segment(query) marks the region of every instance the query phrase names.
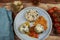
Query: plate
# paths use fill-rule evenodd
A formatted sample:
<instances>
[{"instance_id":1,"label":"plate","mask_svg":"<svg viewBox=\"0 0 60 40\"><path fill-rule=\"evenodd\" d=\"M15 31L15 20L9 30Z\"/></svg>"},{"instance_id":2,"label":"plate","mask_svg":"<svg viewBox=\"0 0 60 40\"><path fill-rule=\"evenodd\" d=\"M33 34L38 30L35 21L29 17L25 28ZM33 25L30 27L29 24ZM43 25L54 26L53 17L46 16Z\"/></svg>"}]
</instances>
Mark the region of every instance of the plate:
<instances>
[{"instance_id":1,"label":"plate","mask_svg":"<svg viewBox=\"0 0 60 40\"><path fill-rule=\"evenodd\" d=\"M19 12L15 18L14 23L14 30L16 34L20 39L25 40L42 40L46 39L49 35L52 29L52 21L50 15L44 10L40 8L36 7L28 7L24 9ZM45 31L41 34L39 35L38 39L36 38L29 37L28 35L20 33L18 29L18 28L22 23L26 22L26 20L24 16L26 14L26 10L27 11L31 9L36 10L40 16L42 16L46 19L47 23L47 27L48 27L46 31Z\"/></svg>"}]
</instances>

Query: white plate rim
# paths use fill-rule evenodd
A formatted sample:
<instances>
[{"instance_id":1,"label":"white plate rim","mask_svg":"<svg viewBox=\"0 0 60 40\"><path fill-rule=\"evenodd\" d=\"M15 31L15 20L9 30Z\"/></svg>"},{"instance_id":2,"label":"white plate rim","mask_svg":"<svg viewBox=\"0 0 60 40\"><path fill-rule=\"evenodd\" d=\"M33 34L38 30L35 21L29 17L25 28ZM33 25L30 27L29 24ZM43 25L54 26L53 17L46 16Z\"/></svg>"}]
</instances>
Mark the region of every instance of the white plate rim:
<instances>
[{"instance_id":1,"label":"white plate rim","mask_svg":"<svg viewBox=\"0 0 60 40\"><path fill-rule=\"evenodd\" d=\"M52 29L52 20L48 13L43 9L42 8L31 6L33 7L27 7L20 11L17 15L22 11L25 9L32 8L38 8L44 11L45 11L45 13L49 16L51 23L51 27L50 31L47 35L46 38L45 36L43 40L47 38L49 35ZM16 37L20 38L21 40L25 40L24 39L18 36ZM14 26L14 30L16 34L17 35L18 35L16 32L15 28ZM16 17L15 16L14 23L15 21ZM14 25L15 25L16 24L14 24Z\"/></svg>"}]
</instances>

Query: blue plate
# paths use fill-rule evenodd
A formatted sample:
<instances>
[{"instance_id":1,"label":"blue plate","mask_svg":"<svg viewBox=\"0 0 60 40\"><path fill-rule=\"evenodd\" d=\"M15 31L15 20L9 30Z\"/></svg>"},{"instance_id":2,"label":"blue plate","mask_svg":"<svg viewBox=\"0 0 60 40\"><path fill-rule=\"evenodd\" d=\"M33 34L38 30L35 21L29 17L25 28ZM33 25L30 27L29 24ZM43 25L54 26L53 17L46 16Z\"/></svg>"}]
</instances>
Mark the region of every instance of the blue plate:
<instances>
[{"instance_id":1,"label":"blue plate","mask_svg":"<svg viewBox=\"0 0 60 40\"><path fill-rule=\"evenodd\" d=\"M15 18L14 23L14 30L16 34L20 39L25 40L43 40L48 37L52 29L52 21L48 13L44 10L40 8L36 7L28 7L24 9L19 12ZM36 10L40 16L42 16L46 19L47 23L47 27L48 27L46 31L45 31L41 34L39 35L38 39L36 38L29 37L28 35L20 33L18 30L18 28L21 24L25 22L26 20L24 15L27 13L25 12L31 9Z\"/></svg>"}]
</instances>

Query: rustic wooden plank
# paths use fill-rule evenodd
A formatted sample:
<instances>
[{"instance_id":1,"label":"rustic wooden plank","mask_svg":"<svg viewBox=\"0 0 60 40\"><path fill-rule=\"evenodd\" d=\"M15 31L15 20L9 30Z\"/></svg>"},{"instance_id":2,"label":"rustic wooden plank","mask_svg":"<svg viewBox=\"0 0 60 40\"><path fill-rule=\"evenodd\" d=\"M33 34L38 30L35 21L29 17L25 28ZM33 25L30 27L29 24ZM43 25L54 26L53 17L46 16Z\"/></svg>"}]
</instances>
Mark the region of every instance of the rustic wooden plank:
<instances>
[{"instance_id":1,"label":"rustic wooden plank","mask_svg":"<svg viewBox=\"0 0 60 40\"><path fill-rule=\"evenodd\" d=\"M39 0L40 2L45 3L58 3L59 2L60 4L60 0ZM17 0L0 0L0 3L3 3L15 1ZM22 0L20 1L31 2L31 0L30 0Z\"/></svg>"}]
</instances>

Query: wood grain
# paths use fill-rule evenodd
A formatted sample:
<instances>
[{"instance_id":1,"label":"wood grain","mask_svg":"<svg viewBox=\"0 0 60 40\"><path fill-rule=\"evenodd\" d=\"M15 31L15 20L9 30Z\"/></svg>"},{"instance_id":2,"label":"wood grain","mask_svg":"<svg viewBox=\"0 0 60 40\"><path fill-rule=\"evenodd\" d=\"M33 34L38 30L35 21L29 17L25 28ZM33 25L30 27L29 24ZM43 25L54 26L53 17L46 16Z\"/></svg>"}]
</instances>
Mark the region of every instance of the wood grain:
<instances>
[{"instance_id":1,"label":"wood grain","mask_svg":"<svg viewBox=\"0 0 60 40\"><path fill-rule=\"evenodd\" d=\"M38 0L42 3L60 3L60 0ZM17 0L0 0L0 3L4 3L16 1ZM22 0L20 1L31 2L31 0L30 0Z\"/></svg>"}]
</instances>

